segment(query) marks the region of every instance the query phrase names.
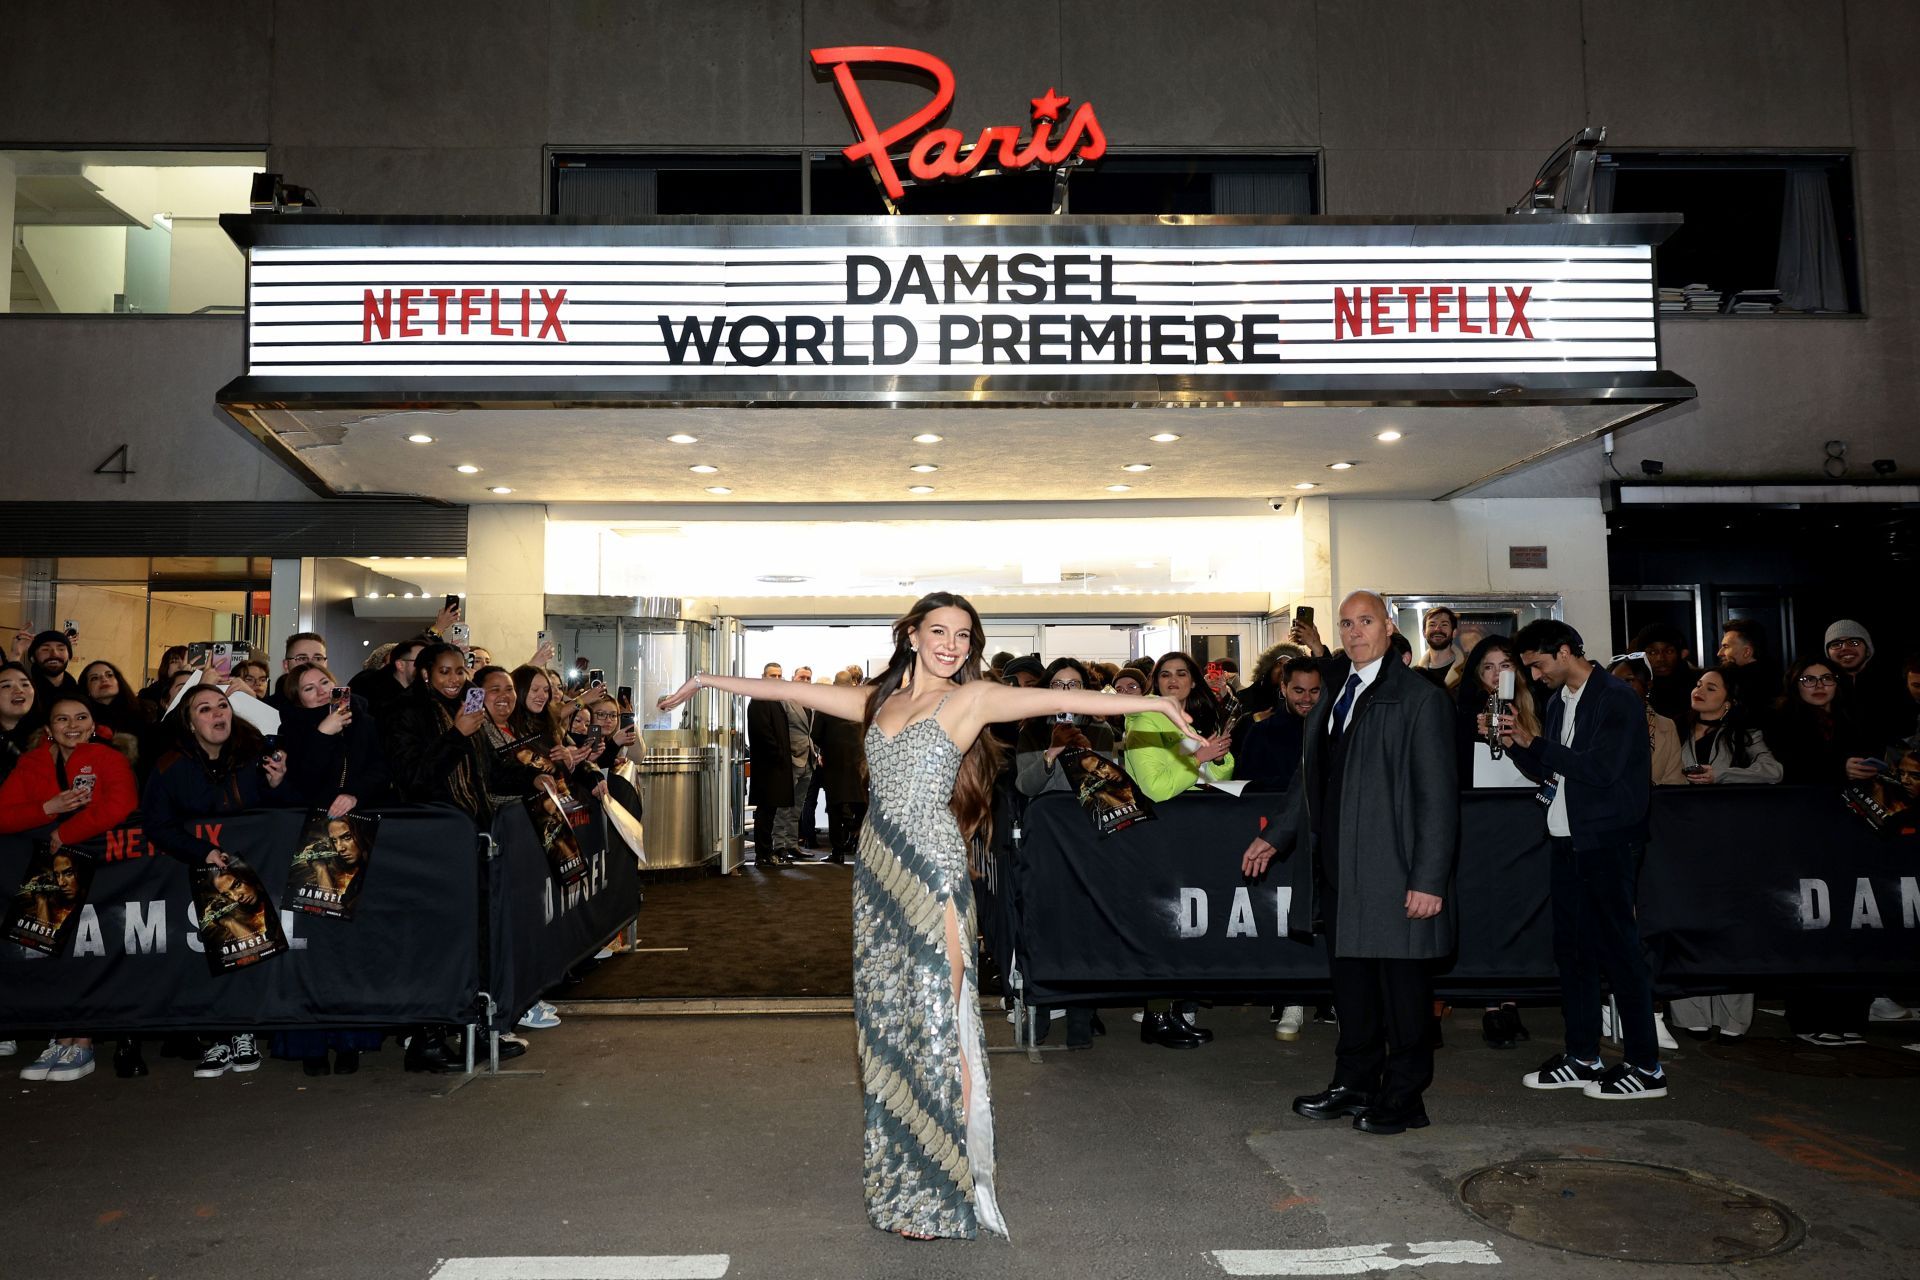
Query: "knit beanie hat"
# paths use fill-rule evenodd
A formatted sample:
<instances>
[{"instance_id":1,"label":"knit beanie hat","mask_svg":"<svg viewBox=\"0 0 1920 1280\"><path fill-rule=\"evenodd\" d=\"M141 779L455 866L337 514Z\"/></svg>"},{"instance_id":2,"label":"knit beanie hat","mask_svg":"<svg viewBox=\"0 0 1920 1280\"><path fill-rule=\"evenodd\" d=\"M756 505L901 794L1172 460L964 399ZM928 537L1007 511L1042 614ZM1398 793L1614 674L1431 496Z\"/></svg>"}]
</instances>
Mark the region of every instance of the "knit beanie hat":
<instances>
[{"instance_id":1,"label":"knit beanie hat","mask_svg":"<svg viewBox=\"0 0 1920 1280\"><path fill-rule=\"evenodd\" d=\"M68 651L69 661L72 656L72 648L70 640L63 631L47 630L36 634L28 648L29 657L44 644L51 643L57 643Z\"/></svg>"},{"instance_id":2,"label":"knit beanie hat","mask_svg":"<svg viewBox=\"0 0 1920 1280\"><path fill-rule=\"evenodd\" d=\"M1874 653L1873 644L1869 633L1862 625L1852 619L1842 619L1834 622L1826 631L1822 650L1840 639L1857 638L1863 642L1866 657L1869 661Z\"/></svg>"}]
</instances>

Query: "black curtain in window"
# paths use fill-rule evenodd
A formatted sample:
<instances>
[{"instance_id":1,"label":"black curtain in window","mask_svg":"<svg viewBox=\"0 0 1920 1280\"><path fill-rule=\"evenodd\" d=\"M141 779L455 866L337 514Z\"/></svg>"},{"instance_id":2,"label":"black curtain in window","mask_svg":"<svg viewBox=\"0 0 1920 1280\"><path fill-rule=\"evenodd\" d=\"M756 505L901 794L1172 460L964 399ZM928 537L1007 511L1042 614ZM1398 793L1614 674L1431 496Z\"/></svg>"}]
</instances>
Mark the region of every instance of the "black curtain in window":
<instances>
[{"instance_id":1,"label":"black curtain in window","mask_svg":"<svg viewBox=\"0 0 1920 1280\"><path fill-rule=\"evenodd\" d=\"M1254 214L1307 215L1312 213L1312 195L1309 175L1304 173L1272 172L1222 172L1212 174L1213 212L1217 214Z\"/></svg>"}]
</instances>

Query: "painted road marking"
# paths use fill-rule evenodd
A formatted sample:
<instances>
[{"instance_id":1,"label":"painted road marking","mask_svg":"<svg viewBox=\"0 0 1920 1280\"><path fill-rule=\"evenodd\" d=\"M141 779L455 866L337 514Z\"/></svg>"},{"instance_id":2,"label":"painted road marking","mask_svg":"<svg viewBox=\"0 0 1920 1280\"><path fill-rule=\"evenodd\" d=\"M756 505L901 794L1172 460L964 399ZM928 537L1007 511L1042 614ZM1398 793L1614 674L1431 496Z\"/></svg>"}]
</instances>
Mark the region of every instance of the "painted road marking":
<instances>
[{"instance_id":1,"label":"painted road marking","mask_svg":"<svg viewBox=\"0 0 1920 1280\"><path fill-rule=\"evenodd\" d=\"M1211 1256L1227 1274L1237 1276L1318 1276L1351 1275L1436 1264L1466 1264L1497 1265L1501 1261L1489 1241L1434 1241L1396 1246L1390 1243L1318 1249L1282 1250L1215 1250ZM1388 1252L1396 1248L1404 1250L1399 1257Z\"/></svg>"},{"instance_id":2,"label":"painted road marking","mask_svg":"<svg viewBox=\"0 0 1920 1280\"><path fill-rule=\"evenodd\" d=\"M730 1263L729 1254L708 1255L606 1256L528 1256L443 1259L430 1275L430 1280L719 1280L727 1274Z\"/></svg>"}]
</instances>

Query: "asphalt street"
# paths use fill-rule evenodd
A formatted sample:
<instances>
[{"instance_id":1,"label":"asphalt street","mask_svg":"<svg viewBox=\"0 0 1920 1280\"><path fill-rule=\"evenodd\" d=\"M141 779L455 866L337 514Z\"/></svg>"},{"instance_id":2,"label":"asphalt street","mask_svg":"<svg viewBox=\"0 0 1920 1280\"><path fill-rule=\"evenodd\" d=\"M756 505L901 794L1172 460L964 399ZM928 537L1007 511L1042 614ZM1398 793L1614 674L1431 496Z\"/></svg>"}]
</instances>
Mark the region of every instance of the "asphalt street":
<instances>
[{"instance_id":1,"label":"asphalt street","mask_svg":"<svg viewBox=\"0 0 1920 1280\"><path fill-rule=\"evenodd\" d=\"M10 1077L27 1055L1 1062L0 1140L6 1188L0 1199L0 1277L390 1278L852 1277L1208 1277L1226 1274L1365 1274L1417 1264L1427 1276L1782 1276L1913 1277L1920 1245L1920 1075L1900 1073L1907 1035L1881 1030L1872 1049L1761 1054L1686 1046L1670 1060L1675 1095L1663 1101L1609 1104L1521 1089L1518 1077L1552 1049L1557 1017L1533 1011L1534 1043L1500 1053L1479 1043L1477 1013L1451 1017L1426 1130L1386 1139L1291 1116L1288 1100L1326 1082L1334 1030L1311 1025L1297 1043L1276 1043L1264 1009L1216 1009L1205 1016L1218 1041L1181 1053L1140 1044L1126 1010L1110 1010L1093 1052L992 1057L1000 1190L1013 1241L914 1243L873 1231L863 1215L859 1181L860 1111L850 1020L844 1017L569 1017L511 1066L544 1073L481 1079L449 1092L449 1079L404 1074L391 1047L351 1077L311 1080L285 1061L246 1075L196 1082L186 1062L154 1058L150 1079L118 1081L107 1066L75 1085L25 1084ZM1804 1222L1804 1240L1789 1252L1738 1267L1631 1264L1559 1251L1502 1233L1462 1209L1457 1184L1483 1165L1532 1156L1640 1161L1713 1175L1777 1200ZM1697 1229L1656 1197L1644 1209L1650 1242ZM1850 1051L1893 1065L1884 1078L1835 1078ZM989 1037L1008 1042L1006 1021L989 1017Z\"/></svg>"}]
</instances>

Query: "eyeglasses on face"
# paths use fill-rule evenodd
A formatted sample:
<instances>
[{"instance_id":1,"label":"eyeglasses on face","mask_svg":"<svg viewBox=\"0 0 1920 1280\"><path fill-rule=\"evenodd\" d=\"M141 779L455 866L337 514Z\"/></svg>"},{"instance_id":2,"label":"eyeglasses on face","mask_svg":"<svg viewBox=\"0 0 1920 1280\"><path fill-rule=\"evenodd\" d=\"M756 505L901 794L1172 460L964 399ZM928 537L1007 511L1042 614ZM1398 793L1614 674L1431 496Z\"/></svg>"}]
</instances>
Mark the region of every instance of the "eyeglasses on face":
<instances>
[{"instance_id":1,"label":"eyeglasses on face","mask_svg":"<svg viewBox=\"0 0 1920 1280\"><path fill-rule=\"evenodd\" d=\"M1803 675L1797 678L1797 683L1803 687L1833 687L1838 685L1837 677L1827 673L1827 675Z\"/></svg>"},{"instance_id":2,"label":"eyeglasses on face","mask_svg":"<svg viewBox=\"0 0 1920 1280\"><path fill-rule=\"evenodd\" d=\"M1055 690L1066 690L1081 689L1085 687L1081 681L1073 679L1054 680L1049 687Z\"/></svg>"},{"instance_id":3,"label":"eyeglasses on face","mask_svg":"<svg viewBox=\"0 0 1920 1280\"><path fill-rule=\"evenodd\" d=\"M1836 648L1855 649L1864 649L1866 641L1858 637L1842 637L1829 642L1826 648L1830 651Z\"/></svg>"}]
</instances>

